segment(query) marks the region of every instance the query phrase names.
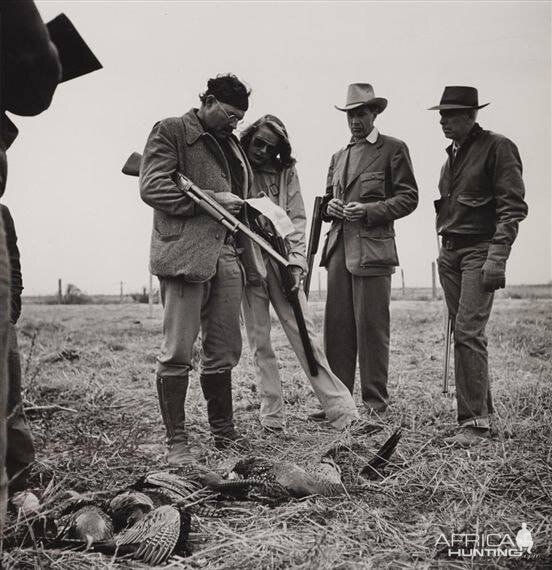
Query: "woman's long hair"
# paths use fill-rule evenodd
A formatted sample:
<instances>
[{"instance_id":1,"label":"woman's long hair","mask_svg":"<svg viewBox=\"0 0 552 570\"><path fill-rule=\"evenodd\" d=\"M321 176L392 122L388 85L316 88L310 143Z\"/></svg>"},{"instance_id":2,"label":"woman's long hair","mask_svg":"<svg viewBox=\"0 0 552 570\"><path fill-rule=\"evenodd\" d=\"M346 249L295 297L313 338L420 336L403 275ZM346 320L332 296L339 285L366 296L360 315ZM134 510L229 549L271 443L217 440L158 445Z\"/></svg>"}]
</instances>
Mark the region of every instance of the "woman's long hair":
<instances>
[{"instance_id":1,"label":"woman's long hair","mask_svg":"<svg viewBox=\"0 0 552 570\"><path fill-rule=\"evenodd\" d=\"M279 169L287 168L294 165L296 160L292 155L292 150L287 131L282 121L273 115L268 114L263 116L249 126L241 133L240 141L247 154L252 137L261 126L267 126L279 139L279 144L277 148L277 153L274 159L275 166Z\"/></svg>"}]
</instances>

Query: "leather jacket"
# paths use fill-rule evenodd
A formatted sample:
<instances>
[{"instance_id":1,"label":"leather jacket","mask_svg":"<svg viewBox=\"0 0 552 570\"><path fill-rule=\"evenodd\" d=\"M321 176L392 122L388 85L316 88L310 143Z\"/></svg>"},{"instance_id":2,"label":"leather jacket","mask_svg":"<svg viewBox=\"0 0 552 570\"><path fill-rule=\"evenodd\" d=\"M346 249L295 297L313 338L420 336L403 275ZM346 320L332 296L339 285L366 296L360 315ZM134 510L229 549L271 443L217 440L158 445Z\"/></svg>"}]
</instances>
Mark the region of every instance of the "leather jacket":
<instances>
[{"instance_id":1,"label":"leather jacket","mask_svg":"<svg viewBox=\"0 0 552 570\"><path fill-rule=\"evenodd\" d=\"M435 201L438 233L445 236L472 236L490 240L491 244L511 246L517 234L519 222L526 217L528 209L524 199L524 188L521 159L516 145L504 136L482 129L477 123L468 136L467 140L459 147L455 159L452 155L452 145L446 149L449 156L441 171L439 186L441 198Z\"/></svg>"}]
</instances>

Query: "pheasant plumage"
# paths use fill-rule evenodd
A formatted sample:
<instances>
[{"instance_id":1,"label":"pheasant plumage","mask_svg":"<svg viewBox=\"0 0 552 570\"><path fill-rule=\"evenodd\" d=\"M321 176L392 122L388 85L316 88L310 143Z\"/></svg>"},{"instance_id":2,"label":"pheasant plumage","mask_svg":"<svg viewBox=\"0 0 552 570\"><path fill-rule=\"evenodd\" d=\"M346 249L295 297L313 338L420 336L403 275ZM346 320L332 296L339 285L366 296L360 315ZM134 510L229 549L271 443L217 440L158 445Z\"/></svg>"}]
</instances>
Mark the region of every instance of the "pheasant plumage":
<instances>
[{"instance_id":1,"label":"pheasant plumage","mask_svg":"<svg viewBox=\"0 0 552 570\"><path fill-rule=\"evenodd\" d=\"M112 499L109 504L109 508L112 516L115 531L131 526L137 522L149 512L154 509L154 503L151 497L143 493L135 491L126 491L119 494Z\"/></svg>"},{"instance_id":2,"label":"pheasant plumage","mask_svg":"<svg viewBox=\"0 0 552 570\"><path fill-rule=\"evenodd\" d=\"M213 477L204 481L209 487L226 495L263 501L272 503L317 494L329 496L339 494L344 491L338 469L329 460L317 464L309 471L289 461L273 461L260 457L249 456L242 459L236 463L230 475L230 481L218 476Z\"/></svg>"},{"instance_id":3,"label":"pheasant plumage","mask_svg":"<svg viewBox=\"0 0 552 570\"><path fill-rule=\"evenodd\" d=\"M108 540L113 537L113 524L110 517L99 507L93 504L86 504L81 506L76 505L75 510L64 515L60 521L61 535L61 539L66 539L84 544L89 548L94 543Z\"/></svg>"},{"instance_id":4,"label":"pheasant plumage","mask_svg":"<svg viewBox=\"0 0 552 570\"><path fill-rule=\"evenodd\" d=\"M190 515L184 509L168 505L163 505L150 512L134 525L119 535L116 540L117 548L123 551L132 551L134 559L142 561L147 564L155 565L164 564L173 553L184 551L190 530Z\"/></svg>"}]
</instances>

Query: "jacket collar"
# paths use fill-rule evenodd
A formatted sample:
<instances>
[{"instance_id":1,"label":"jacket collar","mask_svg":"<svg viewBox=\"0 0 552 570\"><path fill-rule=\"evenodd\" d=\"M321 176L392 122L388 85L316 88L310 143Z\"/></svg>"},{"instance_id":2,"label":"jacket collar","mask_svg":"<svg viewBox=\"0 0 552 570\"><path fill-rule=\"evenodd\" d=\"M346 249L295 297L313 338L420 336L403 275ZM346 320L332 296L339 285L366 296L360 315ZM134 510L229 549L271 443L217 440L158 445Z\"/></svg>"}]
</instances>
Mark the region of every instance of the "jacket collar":
<instances>
[{"instance_id":1,"label":"jacket collar","mask_svg":"<svg viewBox=\"0 0 552 570\"><path fill-rule=\"evenodd\" d=\"M347 178L347 172L348 168L347 164L349 159L349 148L346 152L346 159L343 170L343 181L342 185L345 191L353 184L360 174L368 169L372 164L376 160L380 157L383 143L381 136L377 132L377 140L372 144L367 145L361 161L359 163L356 170Z\"/></svg>"},{"instance_id":2,"label":"jacket collar","mask_svg":"<svg viewBox=\"0 0 552 570\"><path fill-rule=\"evenodd\" d=\"M198 108L193 108L181 117L185 130L186 143L190 145L194 144L200 137L204 136L211 137L214 141L216 138L207 131L197 116ZM239 142L236 136L232 134L230 137L233 141L239 145Z\"/></svg>"},{"instance_id":3,"label":"jacket collar","mask_svg":"<svg viewBox=\"0 0 552 570\"><path fill-rule=\"evenodd\" d=\"M347 147L348 148L358 142L365 142L365 141L371 144L375 144L378 140L379 136L379 132L376 127L373 127L369 134L361 141L356 141L352 137Z\"/></svg>"},{"instance_id":4,"label":"jacket collar","mask_svg":"<svg viewBox=\"0 0 552 570\"><path fill-rule=\"evenodd\" d=\"M458 152L464 152L483 131L480 125L476 123L468 134L465 141L458 148ZM447 154L452 157L453 142L446 149Z\"/></svg>"},{"instance_id":5,"label":"jacket collar","mask_svg":"<svg viewBox=\"0 0 552 570\"><path fill-rule=\"evenodd\" d=\"M195 143L202 135L208 134L205 130L202 124L197 115L198 109L193 107L191 110L184 114L181 118L184 125L186 136L186 140L187 144L191 145Z\"/></svg>"}]
</instances>

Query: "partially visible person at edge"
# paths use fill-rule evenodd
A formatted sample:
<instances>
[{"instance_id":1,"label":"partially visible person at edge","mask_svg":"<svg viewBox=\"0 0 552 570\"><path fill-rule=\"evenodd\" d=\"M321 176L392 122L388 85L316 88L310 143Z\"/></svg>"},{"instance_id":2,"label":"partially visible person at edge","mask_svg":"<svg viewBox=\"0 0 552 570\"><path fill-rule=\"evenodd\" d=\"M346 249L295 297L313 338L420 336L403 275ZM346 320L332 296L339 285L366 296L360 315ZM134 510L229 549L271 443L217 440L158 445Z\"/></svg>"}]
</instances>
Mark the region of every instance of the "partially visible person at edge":
<instances>
[{"instance_id":1,"label":"partially visible person at edge","mask_svg":"<svg viewBox=\"0 0 552 570\"><path fill-rule=\"evenodd\" d=\"M521 159L516 145L506 137L481 128L476 122L478 110L486 106L478 104L478 94L476 88L463 86L450 86L445 88L439 105L430 108L440 112L440 121L445 137L453 141L447 148L447 159L441 170L439 185L440 198L435 203L437 215L436 226L442 241L438 262L438 269L449 313L454 319L454 353L457 408L459 427L458 433L445 440L449 445L472 446L489 437L490 419L493 409L489 381L487 347L485 328L490 315L495 290L504 287L506 263L517 234L519 222L526 217L528 209L524 199L524 188Z\"/></svg>"},{"instance_id":2,"label":"partially visible person at edge","mask_svg":"<svg viewBox=\"0 0 552 570\"><path fill-rule=\"evenodd\" d=\"M30 467L34 461L35 452L31 433L24 414L21 393L21 368L20 357L15 326L21 313L21 295L23 288L20 260L20 255L17 243L17 235L13 219L7 206L0 204L0 212L3 220L10 263L11 297L10 319L8 353L8 395L7 428L8 442L6 460L6 468L9 481L9 494L25 489Z\"/></svg>"},{"instance_id":3,"label":"partially visible person at edge","mask_svg":"<svg viewBox=\"0 0 552 570\"><path fill-rule=\"evenodd\" d=\"M332 372L323 351L308 313L308 305L299 281L307 269L305 250L305 234L306 216L297 173L288 134L282 122L276 116L266 115L256 121L241 134L241 143L246 152L254 174L252 197L266 196L286 213L294 225L295 231L286 238L288 254L307 328L318 366L318 374L315 378L311 374L291 304L284 295L277 263L263 254L267 278L248 282L242 304L247 336L253 356L261 397L260 421L262 426L270 430L281 430L285 426L282 385L276 357L271 344L271 323L269 303L274 307L285 333L331 424L338 429L348 427L358 416L354 402L348 390Z\"/></svg>"},{"instance_id":4,"label":"partially visible person at edge","mask_svg":"<svg viewBox=\"0 0 552 570\"><path fill-rule=\"evenodd\" d=\"M7 151L17 136L18 130L6 115L6 111L19 115L32 116L37 115L48 108L61 76L61 67L57 51L34 3L29 0L20 0L16 2L0 1L0 198L5 193L7 177ZM4 221L0 215L0 407L0 497L6 486L6 460L8 473L12 476L19 472L18 466L12 462L14 446L18 442L13 440L11 429L14 425L10 420L10 430L6 443L6 410L12 403L20 400L20 387L8 382L8 352L15 339L14 332L10 319L13 315L10 310L9 290L11 278L9 266L9 253L6 245ZM24 485L24 478L13 481L10 491ZM31 450L25 459L31 461L34 454ZM0 518L3 524L4 511L2 507ZM14 380L16 375L10 374L10 380ZM10 356L10 364L15 363Z\"/></svg>"},{"instance_id":5,"label":"partially visible person at edge","mask_svg":"<svg viewBox=\"0 0 552 570\"><path fill-rule=\"evenodd\" d=\"M185 424L185 403L192 366L192 347L201 327L202 350L200 384L207 403L208 418L215 445L220 448L240 440L233 423L231 373L241 355L240 310L244 281L240 253L241 249L250 247L249 242L237 243L226 230L177 188L172 177L176 170L188 177L232 214L237 215L250 192L252 176L248 161L237 140L232 133L247 111L250 91L232 74L209 79L206 91L200 96L201 106L190 110L181 117L164 119L155 124L147 141L141 162L140 185L142 199L154 209L150 267L153 274L159 277L163 309L163 344L158 361L156 381L160 406L168 437L168 462L174 465L195 460Z\"/></svg>"},{"instance_id":6,"label":"partially visible person at edge","mask_svg":"<svg viewBox=\"0 0 552 570\"><path fill-rule=\"evenodd\" d=\"M373 87L365 82L349 85L345 107L335 107L345 113L352 137L347 145L332 156L327 179L327 195L331 197L323 213L323 220L332 222L322 253L321 265L327 268L328 276L324 328L326 354L332 370L353 394L357 355L359 360L361 396L366 410L369 414L381 415L387 409L389 401L387 385L389 360L391 276L399 264L394 236L394 221L413 212L418 203L418 192L408 148L402 141L380 133L374 125L376 117L384 111L387 105L387 99L375 96ZM311 419L320 419L322 413L316 413Z\"/></svg>"}]
</instances>

